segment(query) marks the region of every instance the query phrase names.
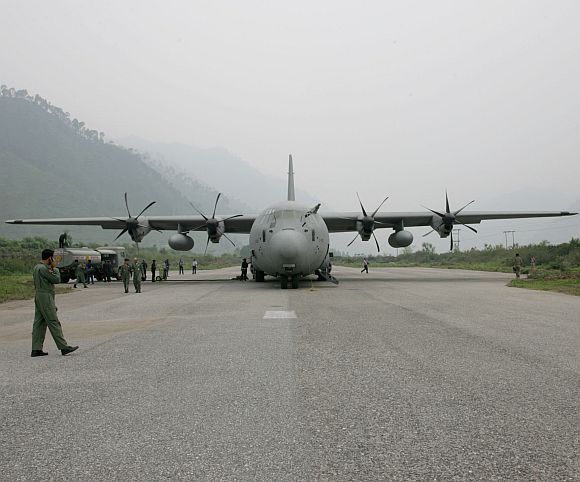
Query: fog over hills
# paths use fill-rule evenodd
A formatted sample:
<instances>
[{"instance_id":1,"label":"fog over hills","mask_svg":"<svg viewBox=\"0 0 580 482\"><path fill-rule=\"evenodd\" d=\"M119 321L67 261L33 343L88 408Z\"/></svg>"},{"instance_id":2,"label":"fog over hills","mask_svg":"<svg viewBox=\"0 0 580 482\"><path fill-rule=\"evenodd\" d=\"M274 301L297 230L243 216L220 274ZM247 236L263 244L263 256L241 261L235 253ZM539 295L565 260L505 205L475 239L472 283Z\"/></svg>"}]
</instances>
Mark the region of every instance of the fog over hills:
<instances>
[{"instance_id":1,"label":"fog over hills","mask_svg":"<svg viewBox=\"0 0 580 482\"><path fill-rule=\"evenodd\" d=\"M0 98L0 204L2 208L2 220L20 218L107 216L126 218L124 192L128 193L130 211L135 215L151 201L157 201L145 214L152 215L196 214L190 206L190 200L202 211L211 213L217 194L214 189L169 169L155 169L151 159L146 159L139 153L105 142L104 133L89 129L76 119L71 120L70 114L39 97L32 97L25 91L16 91L6 92ZM54 238L67 229L75 240L112 244L117 232L93 227L14 226L1 222L0 236L15 238L38 235ZM234 203L224 196L220 200L219 211L227 214L247 209L242 203ZM164 244L171 233L152 233L144 239L145 244ZM196 233L196 247L205 245L205 233ZM116 243L130 243L130 238L125 234Z\"/></svg>"}]
</instances>

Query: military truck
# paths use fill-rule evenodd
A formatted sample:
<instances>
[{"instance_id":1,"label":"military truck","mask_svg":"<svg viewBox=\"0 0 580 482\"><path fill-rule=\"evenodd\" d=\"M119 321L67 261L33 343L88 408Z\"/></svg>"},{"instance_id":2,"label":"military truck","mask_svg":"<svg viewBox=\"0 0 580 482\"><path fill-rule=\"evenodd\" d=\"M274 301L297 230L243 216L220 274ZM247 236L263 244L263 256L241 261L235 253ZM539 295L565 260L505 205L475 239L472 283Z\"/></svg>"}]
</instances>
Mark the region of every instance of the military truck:
<instances>
[{"instance_id":1,"label":"military truck","mask_svg":"<svg viewBox=\"0 0 580 482\"><path fill-rule=\"evenodd\" d=\"M71 279L76 279L75 268L75 259L80 263L86 264L90 260L94 270L94 275L99 282L105 278L103 263L107 260L111 262L112 274L116 279L120 279L118 271L119 266L123 263L126 256L125 247L100 247L93 249L84 247L82 248L61 248L55 249L54 257L60 272L62 283L66 283Z\"/></svg>"}]
</instances>

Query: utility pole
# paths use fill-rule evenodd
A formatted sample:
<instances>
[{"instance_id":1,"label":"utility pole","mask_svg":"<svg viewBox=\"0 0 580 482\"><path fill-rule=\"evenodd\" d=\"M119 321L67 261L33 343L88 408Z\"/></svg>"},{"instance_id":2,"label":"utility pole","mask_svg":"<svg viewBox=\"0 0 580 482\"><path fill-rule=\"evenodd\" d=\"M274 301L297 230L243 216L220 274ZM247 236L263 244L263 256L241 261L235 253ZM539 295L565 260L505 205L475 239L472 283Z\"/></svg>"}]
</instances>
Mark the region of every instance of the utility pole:
<instances>
[{"instance_id":1,"label":"utility pole","mask_svg":"<svg viewBox=\"0 0 580 482\"><path fill-rule=\"evenodd\" d=\"M456 235L456 237L454 240L454 246L457 251L459 251L460 241L459 232L460 234L461 229L458 228L453 230Z\"/></svg>"},{"instance_id":2,"label":"utility pole","mask_svg":"<svg viewBox=\"0 0 580 482\"><path fill-rule=\"evenodd\" d=\"M507 230L509 231L504 231L505 237L505 245L506 251L508 248L508 234L510 234L511 232L512 238L512 249L516 248L515 247L515 231L511 230Z\"/></svg>"}]
</instances>

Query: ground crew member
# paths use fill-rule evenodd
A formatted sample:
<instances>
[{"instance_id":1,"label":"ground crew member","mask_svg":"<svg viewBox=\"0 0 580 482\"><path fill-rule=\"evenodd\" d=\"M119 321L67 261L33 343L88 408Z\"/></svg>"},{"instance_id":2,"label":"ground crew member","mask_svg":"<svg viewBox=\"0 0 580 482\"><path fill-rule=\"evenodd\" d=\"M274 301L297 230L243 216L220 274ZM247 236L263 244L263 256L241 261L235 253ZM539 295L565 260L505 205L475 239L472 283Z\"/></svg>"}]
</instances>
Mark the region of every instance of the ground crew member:
<instances>
[{"instance_id":1,"label":"ground crew member","mask_svg":"<svg viewBox=\"0 0 580 482\"><path fill-rule=\"evenodd\" d=\"M118 270L123 282L124 286L125 293L129 293L129 281L131 273L131 269L128 263L130 259L126 258L124 260L124 264L120 266Z\"/></svg>"},{"instance_id":2,"label":"ground crew member","mask_svg":"<svg viewBox=\"0 0 580 482\"><path fill-rule=\"evenodd\" d=\"M193 259L192 264L192 274L196 274L197 270L198 263L196 259Z\"/></svg>"},{"instance_id":3,"label":"ground crew member","mask_svg":"<svg viewBox=\"0 0 580 482\"><path fill-rule=\"evenodd\" d=\"M182 259L180 257L178 264L179 270L179 274L182 275L184 274L184 264Z\"/></svg>"},{"instance_id":4,"label":"ground crew member","mask_svg":"<svg viewBox=\"0 0 580 482\"><path fill-rule=\"evenodd\" d=\"M32 346L31 357L43 356L49 353L42 351L47 327L48 327L57 346L61 351L62 355L67 355L78 349L78 346L69 346L64 338L61 325L58 319L56 311L54 285L60 283L60 274L53 257L54 251L50 249L46 249L42 251L42 261L34 267L33 274L33 279L35 290L35 313L32 334Z\"/></svg>"},{"instance_id":5,"label":"ground crew member","mask_svg":"<svg viewBox=\"0 0 580 482\"><path fill-rule=\"evenodd\" d=\"M107 260L104 261L104 265L103 270L104 268L105 281L107 282L111 282L112 268L111 261L107 259Z\"/></svg>"},{"instance_id":6,"label":"ground crew member","mask_svg":"<svg viewBox=\"0 0 580 482\"><path fill-rule=\"evenodd\" d=\"M132 267L133 277L133 283L135 288L135 292L137 293L141 293L142 269L141 263L139 262L137 258L134 258L134 263Z\"/></svg>"},{"instance_id":7,"label":"ground crew member","mask_svg":"<svg viewBox=\"0 0 580 482\"><path fill-rule=\"evenodd\" d=\"M154 258L151 265L152 281L153 282L155 282L156 264L156 260Z\"/></svg>"},{"instance_id":8,"label":"ground crew member","mask_svg":"<svg viewBox=\"0 0 580 482\"><path fill-rule=\"evenodd\" d=\"M521 270L523 263L523 261L519 254L517 252L513 261L513 270L516 275L516 278L519 279L520 277Z\"/></svg>"},{"instance_id":9,"label":"ground crew member","mask_svg":"<svg viewBox=\"0 0 580 482\"><path fill-rule=\"evenodd\" d=\"M86 268L86 272L87 282L90 284L94 284L94 268L90 259L87 261Z\"/></svg>"},{"instance_id":10,"label":"ground crew member","mask_svg":"<svg viewBox=\"0 0 580 482\"><path fill-rule=\"evenodd\" d=\"M78 261L79 260L75 260L74 263L76 281L74 284L74 288L78 287L77 286L77 283L83 283L84 288L88 288L85 279L85 267L81 265Z\"/></svg>"},{"instance_id":11,"label":"ground crew member","mask_svg":"<svg viewBox=\"0 0 580 482\"><path fill-rule=\"evenodd\" d=\"M241 280L248 280L247 273L248 267L248 263L245 257L243 260L241 266Z\"/></svg>"},{"instance_id":12,"label":"ground crew member","mask_svg":"<svg viewBox=\"0 0 580 482\"><path fill-rule=\"evenodd\" d=\"M147 268L147 264L144 258L141 263L142 273L142 281L145 281L146 279Z\"/></svg>"}]
</instances>

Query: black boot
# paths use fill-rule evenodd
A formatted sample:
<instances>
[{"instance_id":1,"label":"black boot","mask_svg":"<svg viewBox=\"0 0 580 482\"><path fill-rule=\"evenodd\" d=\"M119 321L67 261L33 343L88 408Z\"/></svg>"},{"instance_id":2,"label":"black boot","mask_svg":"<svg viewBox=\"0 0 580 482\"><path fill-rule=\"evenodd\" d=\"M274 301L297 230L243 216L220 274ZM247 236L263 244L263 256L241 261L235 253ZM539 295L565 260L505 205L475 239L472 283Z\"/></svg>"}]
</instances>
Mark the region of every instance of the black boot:
<instances>
[{"instance_id":1,"label":"black boot","mask_svg":"<svg viewBox=\"0 0 580 482\"><path fill-rule=\"evenodd\" d=\"M62 355L64 356L69 354L73 352L79 348L78 346L67 346L62 349L61 350Z\"/></svg>"},{"instance_id":2,"label":"black boot","mask_svg":"<svg viewBox=\"0 0 580 482\"><path fill-rule=\"evenodd\" d=\"M49 354L48 353L41 350L32 350L31 355L31 357L45 356Z\"/></svg>"}]
</instances>

